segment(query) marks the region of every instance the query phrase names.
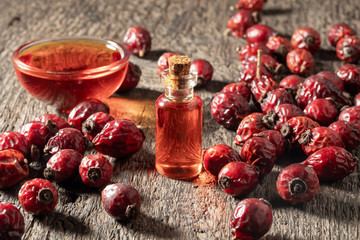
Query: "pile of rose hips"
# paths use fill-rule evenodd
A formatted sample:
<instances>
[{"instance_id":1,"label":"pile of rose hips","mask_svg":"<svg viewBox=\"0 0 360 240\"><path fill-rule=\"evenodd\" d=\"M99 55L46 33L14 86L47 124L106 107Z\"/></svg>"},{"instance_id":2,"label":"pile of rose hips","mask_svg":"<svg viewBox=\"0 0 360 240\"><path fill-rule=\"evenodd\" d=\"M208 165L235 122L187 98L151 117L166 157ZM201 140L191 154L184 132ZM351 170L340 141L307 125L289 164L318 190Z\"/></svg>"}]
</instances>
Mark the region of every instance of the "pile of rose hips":
<instances>
[{"instance_id":1,"label":"pile of rose hips","mask_svg":"<svg viewBox=\"0 0 360 240\"><path fill-rule=\"evenodd\" d=\"M58 192L52 182L58 183L70 181L79 175L83 183L88 186L98 188L104 188L102 192L102 200L104 208L108 214L119 220L130 219L136 215L140 207L140 198L136 189L127 184L117 183L108 185L113 175L113 166L105 155L119 159L128 158L141 149L145 137L140 127L135 125L132 121L125 119L114 119L109 113L109 107L104 103L95 99L89 99L81 102L72 109L68 117L67 121L59 116L52 114L44 114L25 124L17 132L11 131L0 134L0 189L9 188L26 179L29 173L29 165L39 165L48 158L46 168L42 170L45 179L39 178L31 179L25 182L20 189L18 196L21 206L25 211L35 215L47 214L54 210L58 201ZM0 239L20 239L24 231L24 218L18 209L9 203L0 203ZM93 148L99 153L83 155L88 148Z\"/></svg>"},{"instance_id":2,"label":"pile of rose hips","mask_svg":"<svg viewBox=\"0 0 360 240\"><path fill-rule=\"evenodd\" d=\"M290 75L280 78L288 69L292 74L307 75L313 67L314 60L312 54L320 48L320 35L311 27L303 27L295 31L290 40L277 35L271 27L258 24L256 17L264 4L264 0L240 0L237 5L238 10L228 22L228 28L235 37L245 37L248 43L238 53L242 68L238 82L229 84L216 94L211 104L211 113L216 122L231 130L236 130L235 143L241 147L240 153L226 145L221 144L213 146L203 151L204 168L218 178L218 184L223 191L233 196L244 196L254 190L260 180L270 173L277 159L289 151L305 153L308 157L303 162L290 164L279 173L276 184L279 197L292 204L306 203L311 200L319 190L319 181L337 181L351 174L357 166L357 158L352 154L360 144L360 67L354 64L360 57L360 40L356 37L353 29L344 23L333 25L328 34L329 42L335 47L338 58L346 62L337 72L323 71L305 78L297 75ZM270 228L272 220L271 211L267 204L257 199L245 199L236 206L232 220L232 232L238 239L262 237ZM268 213L259 216L256 211ZM252 224L244 223L250 219ZM258 226L266 226L264 230ZM280 82L273 80L281 78Z\"/></svg>"}]
</instances>

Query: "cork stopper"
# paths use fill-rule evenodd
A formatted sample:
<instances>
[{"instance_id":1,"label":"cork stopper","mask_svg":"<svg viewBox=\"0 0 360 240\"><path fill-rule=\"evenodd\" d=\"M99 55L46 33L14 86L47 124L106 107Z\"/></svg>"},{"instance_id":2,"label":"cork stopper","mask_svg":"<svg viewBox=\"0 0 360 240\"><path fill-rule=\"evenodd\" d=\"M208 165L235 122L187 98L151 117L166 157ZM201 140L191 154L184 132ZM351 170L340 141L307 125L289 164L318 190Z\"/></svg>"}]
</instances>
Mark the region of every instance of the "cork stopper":
<instances>
[{"instance_id":1,"label":"cork stopper","mask_svg":"<svg viewBox=\"0 0 360 240\"><path fill-rule=\"evenodd\" d=\"M186 76L190 75L191 58L187 56L179 55L174 55L176 56L172 56L168 59L169 67L169 72L164 81L164 83L174 89L183 89L188 87L188 83L189 79Z\"/></svg>"},{"instance_id":2,"label":"cork stopper","mask_svg":"<svg viewBox=\"0 0 360 240\"><path fill-rule=\"evenodd\" d=\"M179 77L188 75L190 72L191 58L187 56L179 55L175 55L168 58L169 68L169 73L174 76Z\"/></svg>"}]
</instances>

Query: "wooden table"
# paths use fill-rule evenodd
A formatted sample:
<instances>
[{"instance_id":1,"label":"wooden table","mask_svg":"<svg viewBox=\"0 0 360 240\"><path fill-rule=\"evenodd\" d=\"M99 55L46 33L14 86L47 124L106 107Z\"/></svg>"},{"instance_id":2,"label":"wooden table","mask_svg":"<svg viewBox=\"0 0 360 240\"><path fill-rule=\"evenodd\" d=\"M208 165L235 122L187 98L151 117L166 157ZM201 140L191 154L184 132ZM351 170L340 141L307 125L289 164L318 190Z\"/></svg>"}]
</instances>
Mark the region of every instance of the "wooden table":
<instances>
[{"instance_id":1,"label":"wooden table","mask_svg":"<svg viewBox=\"0 0 360 240\"><path fill-rule=\"evenodd\" d=\"M12 67L11 55L17 47L31 40L59 36L90 36L113 39L121 42L127 28L134 25L144 26L152 35L152 52L144 58L130 57L132 61L140 66L143 73L139 87L127 94L115 95L108 100L113 116L127 118L141 124L146 134L146 140L142 150L125 162L114 162L115 170L113 181L129 183L138 189L142 197L141 215L134 221L126 224L120 224L107 215L101 205L100 190L92 190L75 183L71 186L57 186L60 194L60 199L55 211L47 216L35 217L21 210L25 217L26 225L25 239L230 239L230 216L237 202L242 199L228 196L219 189L214 179L203 173L193 182L171 180L156 173L154 169L154 102L163 91L156 69L157 58L165 51L173 51L189 55L193 58L205 58L211 62L215 70L212 82L205 88L196 90L204 102L204 120L203 149L216 144L227 144L235 147L233 143L235 133L220 126L211 118L210 103L215 93L221 90L223 86L235 80L238 75L239 62L235 48L245 44L244 40L222 34L232 13L228 8L237 1L186 0L182 1L140 1L136 0L108 1L85 0L81 1L1 0L0 8L0 132L18 130L21 125L44 113L56 113L56 109L32 98L21 86ZM281 201L276 192L275 183L278 172L285 165L280 163L248 197L262 197L272 202L274 222L271 229L264 239L360 239L360 181L359 168L344 180L330 184L321 184L320 190L314 199L306 205L293 207ZM320 32L322 40L321 49L315 55L316 62L313 73L323 70L336 70L342 63L336 59L335 53L326 39L327 31L331 25L340 22L348 23L360 32L360 0L286 0L280 1L268 0L264 9L262 23L270 25L282 35L289 36L300 26L311 26ZM0 192L0 201L10 202L20 207L17 195L20 185Z\"/></svg>"}]
</instances>

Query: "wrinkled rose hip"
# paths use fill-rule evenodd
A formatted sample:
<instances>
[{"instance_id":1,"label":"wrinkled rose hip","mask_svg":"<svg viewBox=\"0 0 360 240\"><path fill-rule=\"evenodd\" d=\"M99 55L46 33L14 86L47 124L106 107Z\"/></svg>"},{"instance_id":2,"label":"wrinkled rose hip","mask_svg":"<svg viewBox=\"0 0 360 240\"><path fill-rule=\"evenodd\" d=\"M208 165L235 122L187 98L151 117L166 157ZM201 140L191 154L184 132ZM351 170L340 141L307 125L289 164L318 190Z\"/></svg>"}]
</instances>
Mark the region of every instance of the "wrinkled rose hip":
<instances>
[{"instance_id":1,"label":"wrinkled rose hip","mask_svg":"<svg viewBox=\"0 0 360 240\"><path fill-rule=\"evenodd\" d=\"M338 111L336 107L331 99L327 99L319 98L311 102L305 107L304 112L306 116L318 122L320 125L327 126L336 120L338 113Z\"/></svg>"},{"instance_id":2,"label":"wrinkled rose hip","mask_svg":"<svg viewBox=\"0 0 360 240\"><path fill-rule=\"evenodd\" d=\"M85 151L85 147L86 149L84 137L80 131L74 128L63 128L58 131L53 137L51 137L44 148L44 152L47 152L51 154L54 154L63 149L73 149L77 151L82 155Z\"/></svg>"},{"instance_id":3,"label":"wrinkled rose hip","mask_svg":"<svg viewBox=\"0 0 360 240\"><path fill-rule=\"evenodd\" d=\"M352 123L347 121L339 120L329 125L329 128L333 130L338 133L342 140L347 150L351 150L359 146L360 144L360 129L356 125Z\"/></svg>"},{"instance_id":4,"label":"wrinkled rose hip","mask_svg":"<svg viewBox=\"0 0 360 240\"><path fill-rule=\"evenodd\" d=\"M1 150L0 153L0 189L8 188L25 179L28 175L29 171L27 161L24 157L23 154L16 150L12 149L7 149L5 150Z\"/></svg>"},{"instance_id":5,"label":"wrinkled rose hip","mask_svg":"<svg viewBox=\"0 0 360 240\"><path fill-rule=\"evenodd\" d=\"M312 68L314 64L314 60L312 54L308 51L304 49L301 49L297 48L293 50L292 50L287 54L286 61L288 67L291 72L295 74L302 74L309 73Z\"/></svg>"},{"instance_id":6,"label":"wrinkled rose hip","mask_svg":"<svg viewBox=\"0 0 360 240\"><path fill-rule=\"evenodd\" d=\"M198 79L197 86L201 87L205 86L211 81L213 74L213 68L210 62L204 59L195 59L191 64L190 71L197 72L198 76Z\"/></svg>"},{"instance_id":7,"label":"wrinkled rose hip","mask_svg":"<svg viewBox=\"0 0 360 240\"><path fill-rule=\"evenodd\" d=\"M270 37L272 37L276 35L275 31L270 27L266 25L261 24L257 24L250 27L246 30L246 39L248 43L253 43L257 42L260 43L264 43L264 44L268 41Z\"/></svg>"},{"instance_id":8,"label":"wrinkled rose hip","mask_svg":"<svg viewBox=\"0 0 360 240\"><path fill-rule=\"evenodd\" d=\"M23 215L21 213L18 208L11 204L10 203L0 202L0 239L7 240L21 240L23 235L25 231L25 223Z\"/></svg>"},{"instance_id":9,"label":"wrinkled rose hip","mask_svg":"<svg viewBox=\"0 0 360 240\"><path fill-rule=\"evenodd\" d=\"M53 114L44 114L39 116L35 119L35 121L39 121L45 123L47 123L49 119L50 120L56 124L57 130L57 131L63 128L70 127L70 126L66 120L57 115Z\"/></svg>"},{"instance_id":10,"label":"wrinkled rose hip","mask_svg":"<svg viewBox=\"0 0 360 240\"><path fill-rule=\"evenodd\" d=\"M297 29L293 34L291 39L291 43L294 48L303 49L308 51L312 53L316 52L320 47L321 42L319 33L313 29L309 27L304 27Z\"/></svg>"},{"instance_id":11,"label":"wrinkled rose hip","mask_svg":"<svg viewBox=\"0 0 360 240\"><path fill-rule=\"evenodd\" d=\"M18 151L22 153L25 157L29 157L30 155L30 144L26 137L22 134L18 132L7 131L1 134L0 135L0 150L13 149Z\"/></svg>"},{"instance_id":12,"label":"wrinkled rose hip","mask_svg":"<svg viewBox=\"0 0 360 240\"><path fill-rule=\"evenodd\" d=\"M32 121L27 123L21 127L20 126L19 132L25 136L28 140L31 145L36 145L40 151L41 150L42 150L46 144L49 139L49 138L53 136L57 130L57 127L55 123L50 120L49 120L45 123L43 123L39 121Z\"/></svg>"},{"instance_id":13,"label":"wrinkled rose hip","mask_svg":"<svg viewBox=\"0 0 360 240\"><path fill-rule=\"evenodd\" d=\"M360 40L358 37L354 36L345 36L337 42L336 47L336 52L337 56L339 59L348 63L354 63L358 61L360 57Z\"/></svg>"},{"instance_id":14,"label":"wrinkled rose hip","mask_svg":"<svg viewBox=\"0 0 360 240\"><path fill-rule=\"evenodd\" d=\"M331 44L331 45L335 47L338 41L344 37L347 36L351 36L355 35L355 31L348 25L343 23L340 23L333 25L330 29L328 33L328 38Z\"/></svg>"},{"instance_id":15,"label":"wrinkled rose hip","mask_svg":"<svg viewBox=\"0 0 360 240\"><path fill-rule=\"evenodd\" d=\"M251 92L249 88L248 88L244 82L239 82L241 83L231 83L225 86L221 91L222 92L230 92L235 93L242 96L244 98L248 101L249 101L251 96Z\"/></svg>"},{"instance_id":16,"label":"wrinkled rose hip","mask_svg":"<svg viewBox=\"0 0 360 240\"><path fill-rule=\"evenodd\" d=\"M254 20L252 12L248 10L244 10L242 9L238 11L228 20L227 26L228 28L234 36L238 37L242 37L245 33L248 28L255 24L255 20Z\"/></svg>"},{"instance_id":17,"label":"wrinkled rose hip","mask_svg":"<svg viewBox=\"0 0 360 240\"><path fill-rule=\"evenodd\" d=\"M277 158L283 155L286 149L286 144L285 139L279 131L273 130L265 130L267 131L263 131L260 133L254 134L253 136L259 137L263 137L270 141L270 142L275 146Z\"/></svg>"},{"instance_id":18,"label":"wrinkled rose hip","mask_svg":"<svg viewBox=\"0 0 360 240\"><path fill-rule=\"evenodd\" d=\"M102 130L93 140L94 145L97 152L117 158L127 158L140 150L142 146L143 142L145 138L142 130L137 127L132 121L125 119L117 119L107 123Z\"/></svg>"},{"instance_id":19,"label":"wrinkled rose hip","mask_svg":"<svg viewBox=\"0 0 360 240\"><path fill-rule=\"evenodd\" d=\"M150 34L146 29L139 27L130 27L125 34L124 38L124 42L126 47L133 55L138 55L136 56L142 57L148 52L150 51L151 47L151 38Z\"/></svg>"},{"instance_id":20,"label":"wrinkled rose hip","mask_svg":"<svg viewBox=\"0 0 360 240\"><path fill-rule=\"evenodd\" d=\"M56 189L53 184L52 184L47 180L42 179L38 178L35 178L24 183L19 192L18 197L21 205L24 210L35 215L40 215L49 213L54 210L57 204L58 200L58 193Z\"/></svg>"},{"instance_id":21,"label":"wrinkled rose hip","mask_svg":"<svg viewBox=\"0 0 360 240\"><path fill-rule=\"evenodd\" d=\"M310 201L315 196L319 189L319 180L315 171L311 166L305 165L298 163L294 163L282 169L277 178L276 186L278 193L282 199L293 204L306 203Z\"/></svg>"},{"instance_id":22,"label":"wrinkled rose hip","mask_svg":"<svg viewBox=\"0 0 360 240\"><path fill-rule=\"evenodd\" d=\"M260 113L252 113L245 117L240 123L237 130L235 140L237 145L242 145L255 134L269 129L267 127L263 120L264 114Z\"/></svg>"},{"instance_id":23,"label":"wrinkled rose hip","mask_svg":"<svg viewBox=\"0 0 360 240\"><path fill-rule=\"evenodd\" d=\"M109 160L105 157L100 154L92 154L84 157L81 161L79 168L79 173L82 180L85 185L92 187L102 187L109 183L113 175L113 168Z\"/></svg>"},{"instance_id":24,"label":"wrinkled rose hip","mask_svg":"<svg viewBox=\"0 0 360 240\"><path fill-rule=\"evenodd\" d=\"M90 140L93 140L98 133L100 133L103 128L106 124L106 123L114 120L114 118L110 115L107 113L102 112L98 112L89 116L83 124L82 127L82 131L85 136Z\"/></svg>"},{"instance_id":25,"label":"wrinkled rose hip","mask_svg":"<svg viewBox=\"0 0 360 240\"><path fill-rule=\"evenodd\" d=\"M354 64L345 64L339 68L336 73L337 75L344 83L345 90L354 95L359 93L360 91L360 67Z\"/></svg>"}]
</instances>

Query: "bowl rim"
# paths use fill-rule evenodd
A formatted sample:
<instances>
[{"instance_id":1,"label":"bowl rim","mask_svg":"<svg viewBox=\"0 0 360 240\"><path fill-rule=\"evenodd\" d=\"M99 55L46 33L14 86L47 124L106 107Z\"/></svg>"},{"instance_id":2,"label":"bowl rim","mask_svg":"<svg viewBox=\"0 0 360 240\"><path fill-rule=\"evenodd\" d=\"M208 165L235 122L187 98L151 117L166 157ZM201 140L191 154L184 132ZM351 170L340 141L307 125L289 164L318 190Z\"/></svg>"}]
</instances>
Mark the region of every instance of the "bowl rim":
<instances>
[{"instance_id":1,"label":"bowl rim","mask_svg":"<svg viewBox=\"0 0 360 240\"><path fill-rule=\"evenodd\" d=\"M126 47L119 43L115 41L108 39L104 39L93 37L56 37L54 38L47 38L39 39L23 44L19 48L15 50L12 56L12 60L15 68L17 68L22 72L28 73L32 73L39 76L48 77L60 76L65 77L82 77L92 75L102 74L108 72L108 71L112 72L120 68L121 68L129 62L130 54ZM82 70L67 71L63 72L45 70L31 66L23 62L19 58L19 54L24 50L33 46L43 43L51 42L72 41L70 40L88 41L97 42L101 42L113 46L118 49L121 55L121 59L108 65Z\"/></svg>"}]
</instances>

